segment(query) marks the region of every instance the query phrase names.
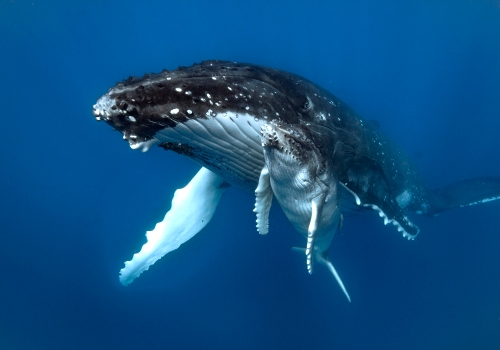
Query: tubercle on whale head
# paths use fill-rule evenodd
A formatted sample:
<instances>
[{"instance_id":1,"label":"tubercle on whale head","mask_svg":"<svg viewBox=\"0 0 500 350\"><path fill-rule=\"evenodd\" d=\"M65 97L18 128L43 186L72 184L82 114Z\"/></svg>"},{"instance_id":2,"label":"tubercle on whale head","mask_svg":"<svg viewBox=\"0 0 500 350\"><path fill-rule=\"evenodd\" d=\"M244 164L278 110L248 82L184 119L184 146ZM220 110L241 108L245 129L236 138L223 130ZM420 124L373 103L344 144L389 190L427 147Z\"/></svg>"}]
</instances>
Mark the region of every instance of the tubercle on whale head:
<instances>
[{"instance_id":1,"label":"tubercle on whale head","mask_svg":"<svg viewBox=\"0 0 500 350\"><path fill-rule=\"evenodd\" d=\"M153 125L148 126L148 121L135 105L129 102L134 102L135 99L131 98L128 103L125 98L121 98L114 93L112 88L108 93L102 96L93 107L93 114L98 122L103 120L115 129L123 134L123 139L129 142L134 149L136 145L152 140L156 132Z\"/></svg>"}]
</instances>

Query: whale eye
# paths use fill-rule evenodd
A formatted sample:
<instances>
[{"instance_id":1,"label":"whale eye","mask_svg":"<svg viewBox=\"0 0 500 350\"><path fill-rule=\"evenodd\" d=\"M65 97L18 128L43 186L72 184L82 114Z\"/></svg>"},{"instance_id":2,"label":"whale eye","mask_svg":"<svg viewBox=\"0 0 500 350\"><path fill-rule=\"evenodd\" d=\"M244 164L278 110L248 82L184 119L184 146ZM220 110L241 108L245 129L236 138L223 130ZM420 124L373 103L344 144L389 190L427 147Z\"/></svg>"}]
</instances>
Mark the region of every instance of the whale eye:
<instances>
[{"instance_id":1,"label":"whale eye","mask_svg":"<svg viewBox=\"0 0 500 350\"><path fill-rule=\"evenodd\" d=\"M302 108L304 109L308 109L310 106L310 105L309 101L307 101L303 104Z\"/></svg>"}]
</instances>

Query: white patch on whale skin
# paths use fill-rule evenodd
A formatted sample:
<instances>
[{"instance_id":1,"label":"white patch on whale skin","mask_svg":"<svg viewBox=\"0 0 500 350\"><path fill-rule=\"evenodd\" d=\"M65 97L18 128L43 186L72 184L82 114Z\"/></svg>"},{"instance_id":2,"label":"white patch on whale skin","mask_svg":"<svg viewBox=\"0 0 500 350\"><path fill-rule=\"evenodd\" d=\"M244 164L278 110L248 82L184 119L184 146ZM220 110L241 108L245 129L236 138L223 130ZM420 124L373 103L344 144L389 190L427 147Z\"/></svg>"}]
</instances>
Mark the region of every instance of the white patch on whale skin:
<instances>
[{"instance_id":1,"label":"white patch on whale skin","mask_svg":"<svg viewBox=\"0 0 500 350\"><path fill-rule=\"evenodd\" d=\"M102 118L107 119L108 119L107 111L109 111L114 104L115 103L114 99L110 99L109 96L106 95L102 97L93 105L93 110L92 112L94 116L95 116L97 120L101 120Z\"/></svg>"},{"instance_id":2,"label":"white patch on whale skin","mask_svg":"<svg viewBox=\"0 0 500 350\"><path fill-rule=\"evenodd\" d=\"M459 206L461 207L465 207L475 205L492 201L500 199L500 197L498 196L494 197L487 198L474 202L462 205Z\"/></svg>"},{"instance_id":3,"label":"white patch on whale skin","mask_svg":"<svg viewBox=\"0 0 500 350\"><path fill-rule=\"evenodd\" d=\"M402 192L396 197L396 200L401 208L404 209L410 204L413 197L412 193L408 190L406 190Z\"/></svg>"},{"instance_id":4,"label":"white patch on whale skin","mask_svg":"<svg viewBox=\"0 0 500 350\"><path fill-rule=\"evenodd\" d=\"M152 146L157 144L160 143L159 140L155 139L153 139L143 142L132 142L132 140L129 141L130 147L135 150L140 150L143 152L147 152ZM132 135L131 138L132 139L133 139Z\"/></svg>"},{"instance_id":5,"label":"white patch on whale skin","mask_svg":"<svg viewBox=\"0 0 500 350\"><path fill-rule=\"evenodd\" d=\"M144 271L166 254L176 249L203 229L213 216L221 197L227 186L224 186L224 180L207 169L203 167L189 183L186 187L177 190L174 195L171 208L167 213L163 221L158 223L153 230L146 233L147 241L139 253L134 254L132 260L125 262L125 267L120 270L120 282L124 285L128 285Z\"/></svg>"}]
</instances>

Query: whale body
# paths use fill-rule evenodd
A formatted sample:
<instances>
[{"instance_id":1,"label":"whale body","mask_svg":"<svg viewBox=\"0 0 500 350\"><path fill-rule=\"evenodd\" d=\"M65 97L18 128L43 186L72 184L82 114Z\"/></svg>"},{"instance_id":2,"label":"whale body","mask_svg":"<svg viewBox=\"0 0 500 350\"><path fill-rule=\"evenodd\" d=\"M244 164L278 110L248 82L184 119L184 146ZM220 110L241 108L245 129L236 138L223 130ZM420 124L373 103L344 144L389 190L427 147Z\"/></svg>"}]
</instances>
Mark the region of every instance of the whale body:
<instances>
[{"instance_id":1,"label":"whale body","mask_svg":"<svg viewBox=\"0 0 500 350\"><path fill-rule=\"evenodd\" d=\"M308 271L312 273L314 259L327 266L350 301L348 293L328 256L328 250L335 234L342 227L342 212L350 203L377 211L385 224L391 223L405 238L414 239L420 230L407 216L408 211L433 217L446 210L500 199L500 178L488 177L467 180L436 190L428 188L410 159L374 123L364 119L334 95L304 78L284 71L256 65L223 61L205 61L199 64L141 77L130 77L114 86L93 105L93 114L98 121L104 121L120 133L133 149L147 151L154 145L190 157L203 167L186 187L175 193L171 209L153 231L147 233L148 242L121 271L120 280L126 286L157 260L189 239L202 229L211 218L223 192L231 185L256 195L255 210L257 217L257 232L268 234L269 209L275 198L296 230L305 237L306 243L302 250L305 254Z\"/></svg>"}]
</instances>

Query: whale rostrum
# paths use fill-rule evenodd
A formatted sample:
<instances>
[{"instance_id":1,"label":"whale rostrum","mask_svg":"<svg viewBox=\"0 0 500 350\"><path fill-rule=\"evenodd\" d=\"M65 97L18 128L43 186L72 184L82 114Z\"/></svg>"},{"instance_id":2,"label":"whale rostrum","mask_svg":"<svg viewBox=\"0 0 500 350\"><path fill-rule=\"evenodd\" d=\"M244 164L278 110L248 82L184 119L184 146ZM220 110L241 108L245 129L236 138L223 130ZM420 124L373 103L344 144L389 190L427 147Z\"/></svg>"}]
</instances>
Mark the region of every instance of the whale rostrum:
<instances>
[{"instance_id":1,"label":"whale rostrum","mask_svg":"<svg viewBox=\"0 0 500 350\"><path fill-rule=\"evenodd\" d=\"M93 106L93 113L97 121L103 121L119 132L132 148L146 151L155 145L188 157L199 163L203 167L186 187L177 191L165 219L147 234L148 243L121 269L120 280L126 286L157 260L192 237L209 222L225 189L232 185L254 194L257 232L267 234L269 230L269 213L274 197L295 229L305 237L304 248L298 248L305 253L307 270L312 273L315 260L327 266L350 302L350 297L329 257L329 248L335 234L342 226L343 212L351 205L376 210L385 224L391 223L405 238L414 239L420 230L406 215L411 212L432 217L446 210L492 201L500 198L500 178L488 177L466 180L437 190L428 188L411 160L374 123L364 119L334 95L304 78L284 71L256 65L223 61L205 61L199 64L141 77L131 77L110 88Z\"/></svg>"}]
</instances>

